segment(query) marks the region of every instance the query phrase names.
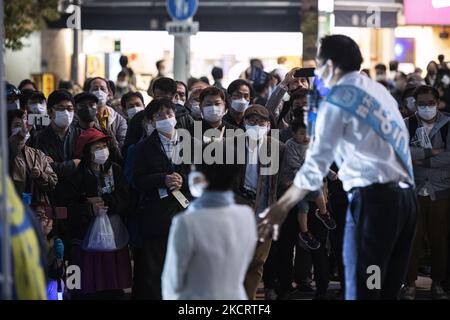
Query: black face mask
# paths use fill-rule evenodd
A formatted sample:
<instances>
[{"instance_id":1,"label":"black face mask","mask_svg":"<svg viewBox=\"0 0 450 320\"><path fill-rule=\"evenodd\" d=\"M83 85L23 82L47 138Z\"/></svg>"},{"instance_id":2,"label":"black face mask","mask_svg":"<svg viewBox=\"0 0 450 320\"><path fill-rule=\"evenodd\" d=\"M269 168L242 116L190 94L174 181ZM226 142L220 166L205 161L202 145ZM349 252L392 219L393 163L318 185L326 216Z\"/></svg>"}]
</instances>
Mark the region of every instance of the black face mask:
<instances>
[{"instance_id":1,"label":"black face mask","mask_svg":"<svg viewBox=\"0 0 450 320\"><path fill-rule=\"evenodd\" d=\"M80 119L81 120L85 122L91 122L95 120L97 111L95 108L88 107L86 108L80 109L78 112L78 116Z\"/></svg>"}]
</instances>

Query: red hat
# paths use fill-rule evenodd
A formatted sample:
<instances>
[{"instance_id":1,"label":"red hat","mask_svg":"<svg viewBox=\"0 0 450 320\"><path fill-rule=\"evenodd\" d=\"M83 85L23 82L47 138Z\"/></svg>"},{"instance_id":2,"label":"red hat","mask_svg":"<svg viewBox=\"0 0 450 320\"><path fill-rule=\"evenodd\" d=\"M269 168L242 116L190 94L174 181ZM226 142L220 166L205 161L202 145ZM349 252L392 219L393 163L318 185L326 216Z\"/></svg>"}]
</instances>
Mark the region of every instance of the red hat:
<instances>
[{"instance_id":1,"label":"red hat","mask_svg":"<svg viewBox=\"0 0 450 320\"><path fill-rule=\"evenodd\" d=\"M76 149L75 156L80 159L83 155L86 146L92 143L97 141L110 139L111 137L104 134L100 131L97 129L93 128L89 128L81 133L79 137L76 145Z\"/></svg>"}]
</instances>

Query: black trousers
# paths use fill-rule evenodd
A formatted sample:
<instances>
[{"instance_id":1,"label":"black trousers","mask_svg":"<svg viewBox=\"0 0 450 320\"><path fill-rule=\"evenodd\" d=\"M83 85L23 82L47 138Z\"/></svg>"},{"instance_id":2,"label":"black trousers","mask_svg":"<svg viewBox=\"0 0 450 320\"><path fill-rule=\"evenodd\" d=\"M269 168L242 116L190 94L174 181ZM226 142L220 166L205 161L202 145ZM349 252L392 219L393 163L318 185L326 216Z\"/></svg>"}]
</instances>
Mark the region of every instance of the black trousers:
<instances>
[{"instance_id":1,"label":"black trousers","mask_svg":"<svg viewBox=\"0 0 450 320\"><path fill-rule=\"evenodd\" d=\"M137 300L162 300L161 281L161 277L164 265L167 243L167 239L148 239L143 241L143 246L140 248L133 248L133 258L134 262L133 275L132 299Z\"/></svg>"},{"instance_id":2,"label":"black trousers","mask_svg":"<svg viewBox=\"0 0 450 320\"><path fill-rule=\"evenodd\" d=\"M353 189L350 193L350 206L347 215L344 240L344 260L346 283L345 295L347 300L362 299L397 299L401 286L405 279L410 257L415 232L417 216L417 200L413 187L402 188L396 183L389 184L374 184L367 187Z\"/></svg>"},{"instance_id":3,"label":"black trousers","mask_svg":"<svg viewBox=\"0 0 450 320\"><path fill-rule=\"evenodd\" d=\"M279 239L278 248L279 261L278 272L278 277L280 284L280 292L285 293L290 291L292 287L293 276L293 254L295 245L299 242L299 230L296 213L293 209L289 214L282 226ZM308 217L308 228L315 238L321 243L321 247L306 254L311 255L314 268L314 277L316 284L316 295L325 295L328 288L329 280L329 261L326 246L328 234L328 230L323 225L317 218L314 213L317 208L311 202ZM299 267L305 271L309 265L308 260L300 261L303 265Z\"/></svg>"},{"instance_id":4,"label":"black trousers","mask_svg":"<svg viewBox=\"0 0 450 320\"><path fill-rule=\"evenodd\" d=\"M342 257L345 226L346 215L348 206L347 194L344 192L340 193L329 193L329 205L331 216L335 219L336 223L336 229L331 231L330 232L330 236L331 254L333 258L335 266L337 267L338 274L341 287L341 290L345 291L345 281L343 261Z\"/></svg>"}]
</instances>

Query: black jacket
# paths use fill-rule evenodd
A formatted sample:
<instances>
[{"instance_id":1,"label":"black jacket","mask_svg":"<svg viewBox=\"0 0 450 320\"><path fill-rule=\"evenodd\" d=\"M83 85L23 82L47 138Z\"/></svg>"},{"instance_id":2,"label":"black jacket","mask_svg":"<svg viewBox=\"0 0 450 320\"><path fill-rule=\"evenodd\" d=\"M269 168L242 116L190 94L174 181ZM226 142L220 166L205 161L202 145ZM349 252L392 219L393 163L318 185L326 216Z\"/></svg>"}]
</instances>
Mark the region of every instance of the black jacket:
<instances>
[{"instance_id":1,"label":"black jacket","mask_svg":"<svg viewBox=\"0 0 450 320\"><path fill-rule=\"evenodd\" d=\"M175 172L179 173L183 178L183 185L180 190L188 200L190 197L187 180L188 178L189 165L172 165L162 148L158 132L154 131L149 137L139 143L136 147L136 155L134 164L133 175L134 183L137 189L140 194L140 198L136 214L138 222L140 237L145 238L157 238L162 239L167 238L172 218L177 213L184 210L174 196L168 190L168 196L161 199L159 193L159 189L166 189L165 176Z\"/></svg>"},{"instance_id":2,"label":"black jacket","mask_svg":"<svg viewBox=\"0 0 450 320\"><path fill-rule=\"evenodd\" d=\"M140 111L130 120L128 124L128 128L125 139L124 144L121 151L124 159L126 158L128 149L131 145L138 143L144 136L146 134L144 130L143 124L144 118L144 111Z\"/></svg>"},{"instance_id":3,"label":"black jacket","mask_svg":"<svg viewBox=\"0 0 450 320\"><path fill-rule=\"evenodd\" d=\"M50 125L36 136L35 144L35 148L42 151L54 161L50 164L53 170L58 175L58 182L53 195L52 204L56 206L66 206L66 188L65 186L67 178L74 174L77 169L73 161L72 160L76 158L75 153L76 143L81 132L79 128L69 127L67 134L64 141L61 140Z\"/></svg>"},{"instance_id":4,"label":"black jacket","mask_svg":"<svg viewBox=\"0 0 450 320\"><path fill-rule=\"evenodd\" d=\"M125 159L127 155L128 149L131 145L136 144L142 139L146 137L147 135L144 129L143 120L144 122L145 116L144 111L140 111L129 121L128 128L124 144L121 151L124 159ZM193 125L194 121L187 108L183 106L176 105L175 114L177 122L176 128L190 129Z\"/></svg>"},{"instance_id":5,"label":"black jacket","mask_svg":"<svg viewBox=\"0 0 450 320\"><path fill-rule=\"evenodd\" d=\"M71 239L75 239L80 240L84 239L86 233L94 217L92 206L87 202L87 198L100 196L108 208L107 215L119 215L124 220L128 214L128 194L125 187L126 184L124 178L123 173L119 165L108 161L105 165L105 170L112 168L114 181L114 189L112 193L106 193L99 196L99 185L102 179L97 179L93 171L85 165L81 163L75 174L69 180L66 187L68 203L68 215L69 227Z\"/></svg>"},{"instance_id":6,"label":"black jacket","mask_svg":"<svg viewBox=\"0 0 450 320\"><path fill-rule=\"evenodd\" d=\"M236 123L236 122L232 117L229 111L223 116L222 120L227 123L235 127L240 128L244 130L245 130L245 128L244 121L241 122L241 124Z\"/></svg>"},{"instance_id":7,"label":"black jacket","mask_svg":"<svg viewBox=\"0 0 450 320\"><path fill-rule=\"evenodd\" d=\"M189 111L186 107L177 104L175 110L175 114L177 122L177 126L175 127L179 128L188 129L193 126L194 121Z\"/></svg>"}]
</instances>

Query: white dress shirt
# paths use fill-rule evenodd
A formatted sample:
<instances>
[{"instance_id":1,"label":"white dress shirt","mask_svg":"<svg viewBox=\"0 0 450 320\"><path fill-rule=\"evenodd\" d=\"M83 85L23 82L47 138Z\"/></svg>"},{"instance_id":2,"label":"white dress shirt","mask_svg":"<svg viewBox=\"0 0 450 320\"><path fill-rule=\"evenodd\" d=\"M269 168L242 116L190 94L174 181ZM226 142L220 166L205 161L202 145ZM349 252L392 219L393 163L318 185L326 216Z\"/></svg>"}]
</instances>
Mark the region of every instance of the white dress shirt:
<instances>
[{"instance_id":1,"label":"white dress shirt","mask_svg":"<svg viewBox=\"0 0 450 320\"><path fill-rule=\"evenodd\" d=\"M262 144L258 142L253 141L253 145L249 145L248 139L246 142L247 161L245 175L244 188L253 192L256 193L257 188L258 176L259 176L258 171L258 162L259 150Z\"/></svg>"},{"instance_id":2,"label":"white dress shirt","mask_svg":"<svg viewBox=\"0 0 450 320\"><path fill-rule=\"evenodd\" d=\"M381 137L369 126L345 110L328 102L323 102L319 108L316 123L315 139L311 147L307 152L305 162L294 179L294 183L297 187L309 190L318 190L322 185L322 180L334 160L340 168L339 176L345 190L348 191L355 187L364 187L372 184L405 181L414 184L392 146ZM375 98L381 105L388 106L392 113L391 117L403 126L403 130L407 130L398 108L397 102L382 85L357 72L352 72L345 75L339 80L337 84L353 85L365 91Z\"/></svg>"},{"instance_id":3,"label":"white dress shirt","mask_svg":"<svg viewBox=\"0 0 450 320\"><path fill-rule=\"evenodd\" d=\"M162 295L165 300L191 299L210 300L246 300L247 296L244 287L244 281L247 270L253 256L257 240L256 231L256 224L253 211L247 206L234 204L219 207L188 210L184 213L178 215L172 220L164 268L162 275Z\"/></svg>"},{"instance_id":4,"label":"white dress shirt","mask_svg":"<svg viewBox=\"0 0 450 320\"><path fill-rule=\"evenodd\" d=\"M162 148L166 155L169 160L172 161L174 160L174 152L178 150L176 147L178 143L178 134L176 130L175 133L172 138L168 138L162 134L158 132L161 142Z\"/></svg>"}]
</instances>

